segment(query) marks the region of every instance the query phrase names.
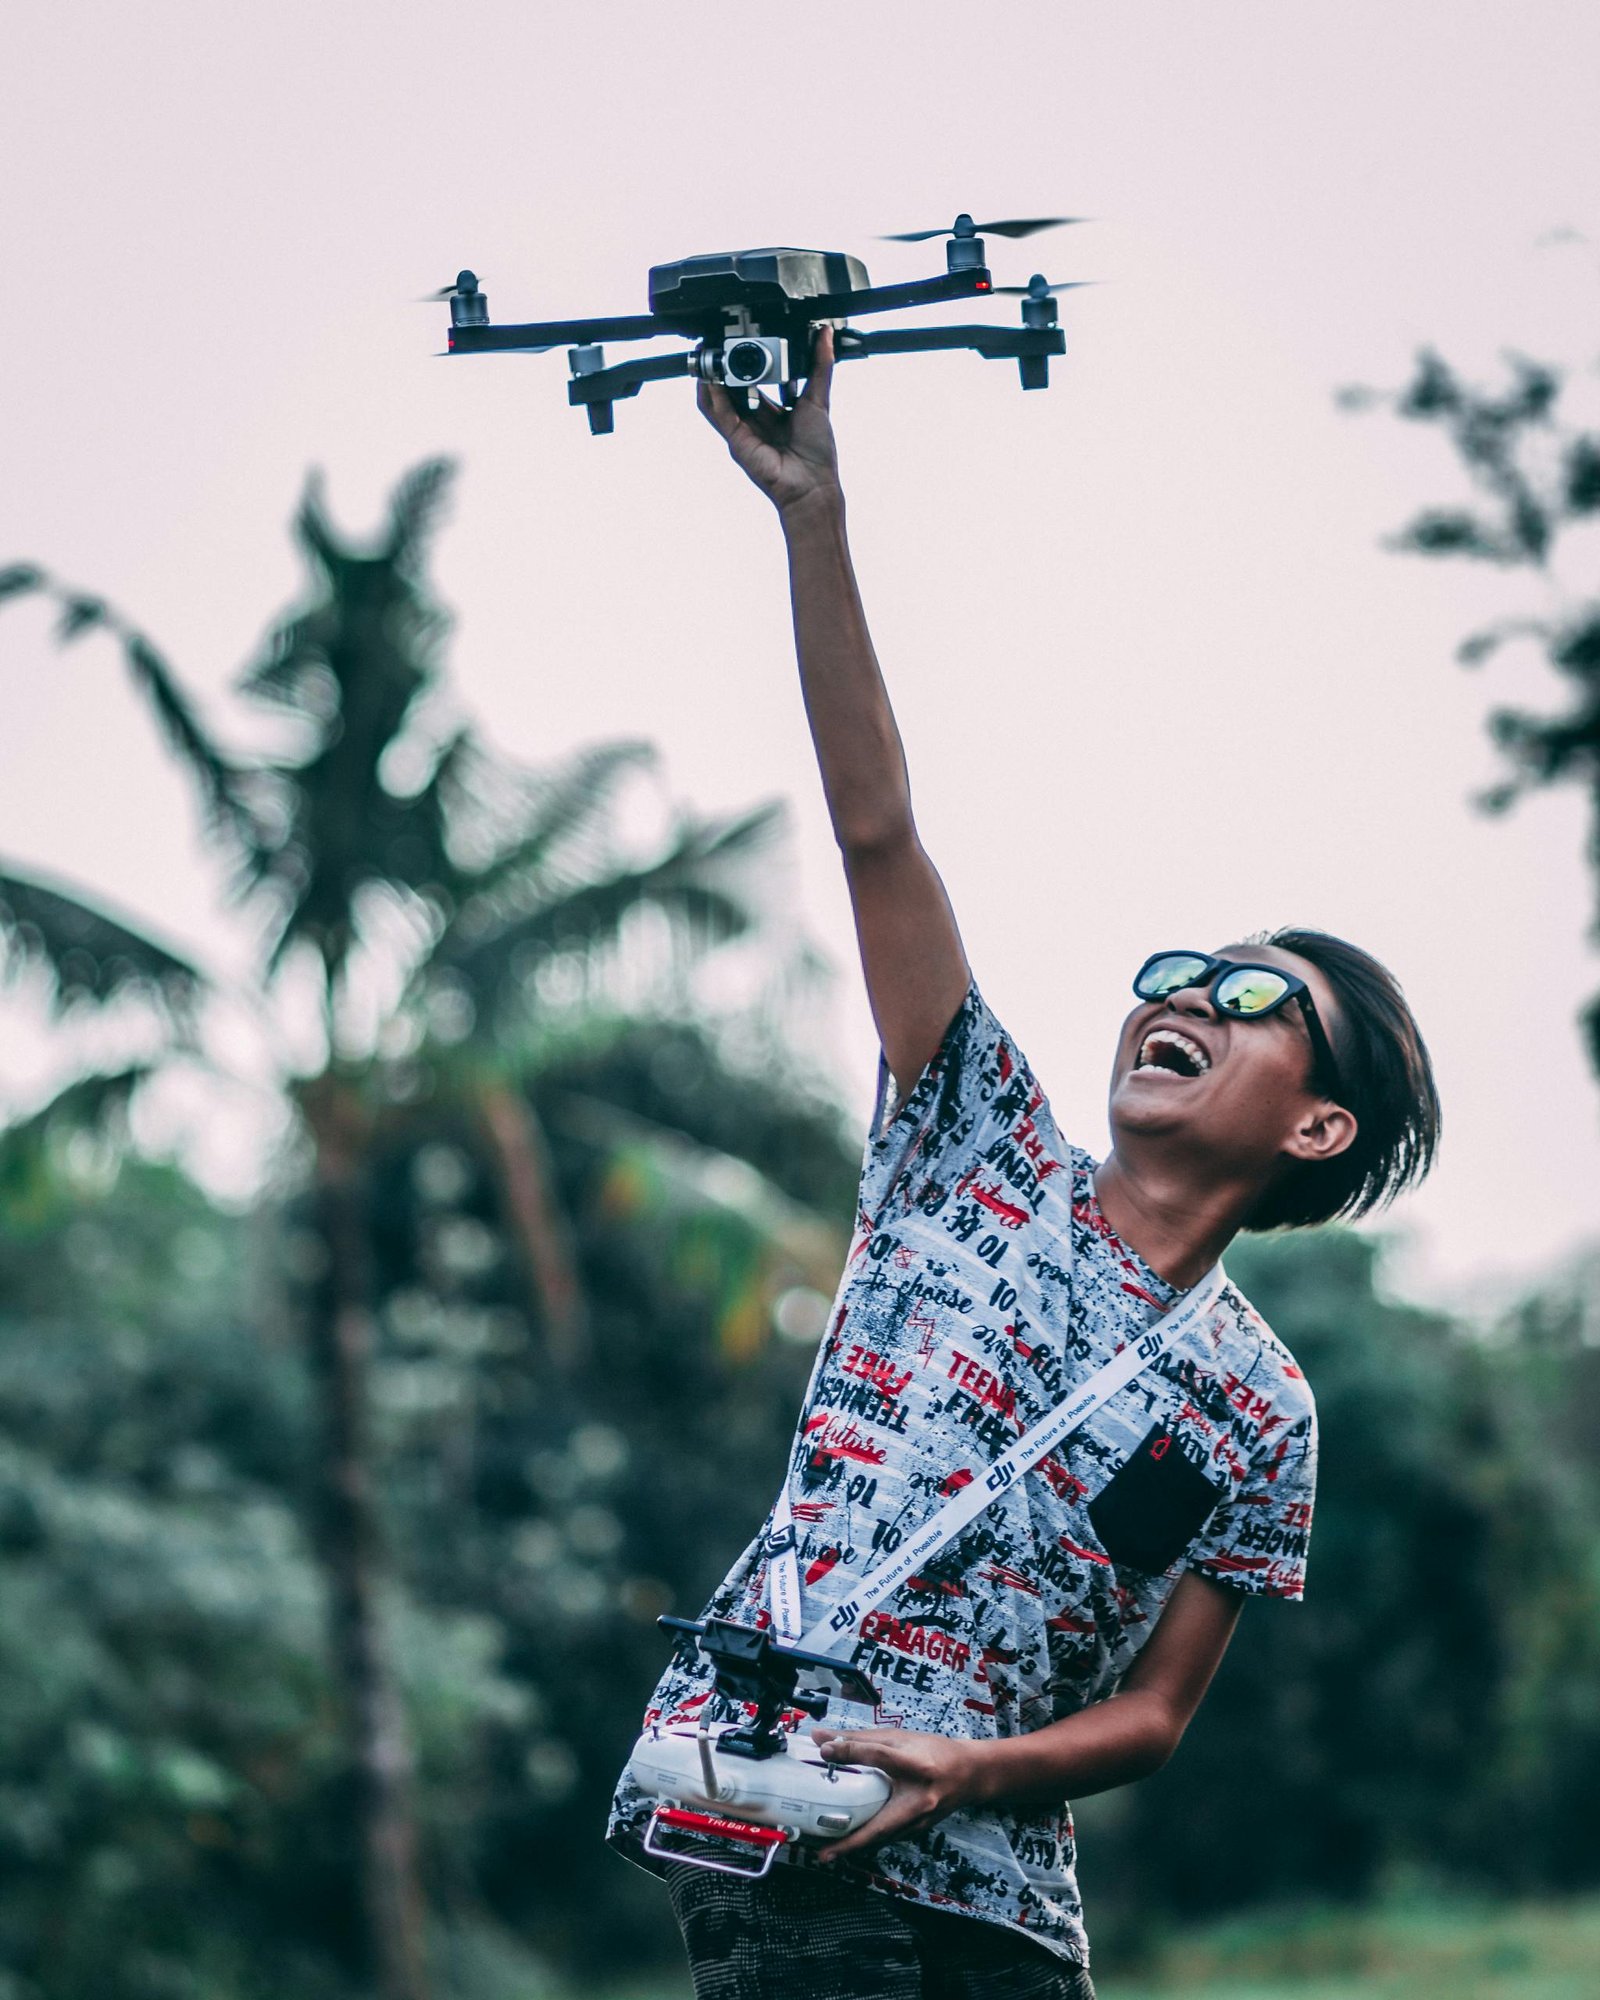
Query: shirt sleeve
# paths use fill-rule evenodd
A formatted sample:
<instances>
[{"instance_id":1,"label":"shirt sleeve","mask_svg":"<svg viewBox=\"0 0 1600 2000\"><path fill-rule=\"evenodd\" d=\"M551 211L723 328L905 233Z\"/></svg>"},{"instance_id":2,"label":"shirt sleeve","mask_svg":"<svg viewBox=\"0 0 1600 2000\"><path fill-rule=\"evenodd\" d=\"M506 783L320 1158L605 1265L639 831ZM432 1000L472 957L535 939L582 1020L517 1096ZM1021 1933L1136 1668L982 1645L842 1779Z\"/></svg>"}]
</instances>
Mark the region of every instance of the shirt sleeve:
<instances>
[{"instance_id":1,"label":"shirt sleeve","mask_svg":"<svg viewBox=\"0 0 1600 2000\"><path fill-rule=\"evenodd\" d=\"M1045 1101L1027 1062L972 982L937 1048L896 1112L897 1091L885 1057L880 1052L876 1103L864 1155L860 1189L861 1221L871 1222L916 1208L939 1208L957 1186L1020 1134Z\"/></svg>"},{"instance_id":2,"label":"shirt sleeve","mask_svg":"<svg viewBox=\"0 0 1600 2000\"><path fill-rule=\"evenodd\" d=\"M1268 1433L1250 1459L1244 1478L1218 1507L1187 1554L1187 1567L1248 1594L1303 1599L1306 1561L1315 1496L1317 1435L1315 1414L1310 1409L1289 1425Z\"/></svg>"}]
</instances>

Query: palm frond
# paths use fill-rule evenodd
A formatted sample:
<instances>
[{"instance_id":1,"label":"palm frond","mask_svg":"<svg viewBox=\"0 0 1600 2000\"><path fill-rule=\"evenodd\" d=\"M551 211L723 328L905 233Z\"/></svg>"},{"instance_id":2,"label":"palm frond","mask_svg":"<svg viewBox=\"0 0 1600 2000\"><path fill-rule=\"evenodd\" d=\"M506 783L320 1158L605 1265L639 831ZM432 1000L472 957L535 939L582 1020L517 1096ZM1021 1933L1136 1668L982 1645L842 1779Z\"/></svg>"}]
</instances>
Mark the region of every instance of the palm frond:
<instances>
[{"instance_id":1,"label":"palm frond","mask_svg":"<svg viewBox=\"0 0 1600 2000\"><path fill-rule=\"evenodd\" d=\"M136 685L147 699L163 736L200 788L209 821L214 828L229 835L240 849L251 852L259 841L260 828L248 798L245 775L226 757L202 724L167 663L143 635L131 630L122 632L125 657Z\"/></svg>"},{"instance_id":2,"label":"palm frond","mask_svg":"<svg viewBox=\"0 0 1600 2000\"><path fill-rule=\"evenodd\" d=\"M436 527L457 469L453 460L441 457L421 463L402 478L391 500L388 530L384 547L384 557L399 567L406 568Z\"/></svg>"},{"instance_id":3,"label":"palm frond","mask_svg":"<svg viewBox=\"0 0 1600 2000\"><path fill-rule=\"evenodd\" d=\"M746 892L738 876L773 840L786 817L780 801L727 821L682 821L672 848L652 865L624 868L538 896L530 908L515 892L528 887L526 879L505 885L506 894L476 894L459 904L419 973L416 984L423 989L441 974L450 974L472 993L481 1018L493 1019L548 959L562 953L596 954L615 944L627 915L645 905L663 913L700 953L749 933L759 920L757 899Z\"/></svg>"},{"instance_id":4,"label":"palm frond","mask_svg":"<svg viewBox=\"0 0 1600 2000\"><path fill-rule=\"evenodd\" d=\"M330 577L335 572L344 553L327 513L323 476L319 469L313 469L308 475L294 522L295 535L314 564Z\"/></svg>"},{"instance_id":5,"label":"palm frond","mask_svg":"<svg viewBox=\"0 0 1600 2000\"><path fill-rule=\"evenodd\" d=\"M59 607L55 638L64 646L100 629L117 639L137 691L151 709L160 733L199 788L208 825L246 853L259 841L260 829L250 804L246 774L237 768L205 727L176 674L150 639L103 599L65 586L34 565L20 564L0 572L0 598L40 590L54 598Z\"/></svg>"},{"instance_id":6,"label":"palm frond","mask_svg":"<svg viewBox=\"0 0 1600 2000\"><path fill-rule=\"evenodd\" d=\"M626 773L654 764L657 754L650 742L635 740L604 744L577 754L553 778L533 781L524 824L516 837L463 884L464 893L495 896L515 881L539 882L556 856L579 838L607 808L617 785Z\"/></svg>"},{"instance_id":7,"label":"palm frond","mask_svg":"<svg viewBox=\"0 0 1600 2000\"><path fill-rule=\"evenodd\" d=\"M69 893L13 873L0 873L0 943L4 948L3 970L9 975L31 969L43 976L53 1011L59 1015L82 1006L102 1007L129 997L150 1006L177 1029L187 1028L195 1003L208 982L190 962L144 933Z\"/></svg>"},{"instance_id":8,"label":"palm frond","mask_svg":"<svg viewBox=\"0 0 1600 2000\"><path fill-rule=\"evenodd\" d=\"M624 873L586 885L554 903L474 937L462 926L452 926L449 944L432 952L419 977L424 986L443 974L453 974L473 995L480 1017L491 1017L521 990L547 959L562 953L596 954L616 941L624 919L643 904L657 908L691 933L704 950L744 934L752 926L749 912L741 902L721 892L690 882L662 880L653 870Z\"/></svg>"},{"instance_id":9,"label":"palm frond","mask_svg":"<svg viewBox=\"0 0 1600 2000\"><path fill-rule=\"evenodd\" d=\"M700 865L713 867L742 866L769 851L787 829L787 808L782 800L770 801L728 821L683 821L680 827L680 853L686 858L693 856Z\"/></svg>"}]
</instances>

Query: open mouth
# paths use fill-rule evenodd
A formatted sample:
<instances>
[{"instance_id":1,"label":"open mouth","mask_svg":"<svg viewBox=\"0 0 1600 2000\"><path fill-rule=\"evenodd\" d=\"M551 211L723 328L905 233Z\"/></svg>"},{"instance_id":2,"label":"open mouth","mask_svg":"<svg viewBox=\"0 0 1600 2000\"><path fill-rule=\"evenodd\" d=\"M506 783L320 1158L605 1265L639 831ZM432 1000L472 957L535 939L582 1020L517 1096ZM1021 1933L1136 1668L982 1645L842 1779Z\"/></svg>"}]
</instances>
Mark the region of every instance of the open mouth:
<instances>
[{"instance_id":1,"label":"open mouth","mask_svg":"<svg viewBox=\"0 0 1600 2000\"><path fill-rule=\"evenodd\" d=\"M1203 1074L1211 1068L1211 1060L1203 1048L1188 1037L1172 1028L1160 1027L1150 1031L1141 1044L1136 1055L1135 1070L1157 1069L1179 1077L1193 1078Z\"/></svg>"}]
</instances>

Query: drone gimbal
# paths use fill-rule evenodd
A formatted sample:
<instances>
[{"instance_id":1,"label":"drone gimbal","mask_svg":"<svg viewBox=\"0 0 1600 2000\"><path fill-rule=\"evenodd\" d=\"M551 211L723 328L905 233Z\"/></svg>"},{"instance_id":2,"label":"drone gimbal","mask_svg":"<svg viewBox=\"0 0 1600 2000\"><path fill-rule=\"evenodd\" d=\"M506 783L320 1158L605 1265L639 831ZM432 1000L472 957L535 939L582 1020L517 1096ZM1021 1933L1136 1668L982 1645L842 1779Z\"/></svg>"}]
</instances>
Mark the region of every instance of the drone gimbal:
<instances>
[{"instance_id":1,"label":"drone gimbal","mask_svg":"<svg viewBox=\"0 0 1600 2000\"><path fill-rule=\"evenodd\" d=\"M764 384L775 387L783 404L791 407L811 366L816 331L824 323L836 327L836 359L956 349L972 349L985 359L1016 359L1023 389L1047 387L1049 358L1066 352L1054 294L1070 287L1035 276L1027 286L995 286L986 263L982 230L1017 238L1076 218L1012 220L978 225L962 213L950 229L916 231L890 240L915 242L946 234L946 274L903 284L871 286L864 264L850 254L779 247L700 256L651 268L646 314L494 326L476 274L466 269L435 297L450 303L449 353L538 352L569 346L569 403L586 408L592 434L612 432L616 401L636 396L645 382L693 375L745 394L754 408ZM963 324L860 333L844 323L851 316L1004 294L1021 296L1021 328ZM693 341L693 349L607 365L603 343L645 340L663 335Z\"/></svg>"}]
</instances>

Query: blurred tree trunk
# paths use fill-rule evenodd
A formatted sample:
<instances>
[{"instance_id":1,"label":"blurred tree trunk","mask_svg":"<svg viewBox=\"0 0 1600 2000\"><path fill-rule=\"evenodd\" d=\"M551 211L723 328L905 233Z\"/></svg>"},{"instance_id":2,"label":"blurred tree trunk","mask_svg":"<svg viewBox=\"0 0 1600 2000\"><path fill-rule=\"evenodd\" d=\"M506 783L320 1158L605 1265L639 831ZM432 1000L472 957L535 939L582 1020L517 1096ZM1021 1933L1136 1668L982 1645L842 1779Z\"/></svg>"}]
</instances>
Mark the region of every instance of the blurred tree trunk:
<instances>
[{"instance_id":1,"label":"blurred tree trunk","mask_svg":"<svg viewBox=\"0 0 1600 2000\"><path fill-rule=\"evenodd\" d=\"M382 1545L373 1482L368 1414L368 1380L373 1338L365 1160L366 1112L356 1089L327 1074L301 1092L315 1151L315 1219L323 1260L309 1299L307 1335L322 1417L321 1462L316 1469L320 1552L327 1588L333 1669L342 1694L366 1946L374 1989L380 2000L427 2000L425 1931L412 1800L413 1757L404 1711L390 1661L381 1607Z\"/></svg>"},{"instance_id":2,"label":"blurred tree trunk","mask_svg":"<svg viewBox=\"0 0 1600 2000\"><path fill-rule=\"evenodd\" d=\"M474 1091L481 1126L494 1167L497 1195L543 1318L548 1354L556 1368L569 1372L583 1356L588 1318L570 1221L556 1191L551 1150L538 1116L524 1091L502 1077L483 1076Z\"/></svg>"}]
</instances>

